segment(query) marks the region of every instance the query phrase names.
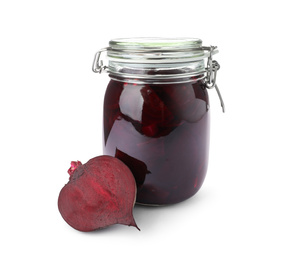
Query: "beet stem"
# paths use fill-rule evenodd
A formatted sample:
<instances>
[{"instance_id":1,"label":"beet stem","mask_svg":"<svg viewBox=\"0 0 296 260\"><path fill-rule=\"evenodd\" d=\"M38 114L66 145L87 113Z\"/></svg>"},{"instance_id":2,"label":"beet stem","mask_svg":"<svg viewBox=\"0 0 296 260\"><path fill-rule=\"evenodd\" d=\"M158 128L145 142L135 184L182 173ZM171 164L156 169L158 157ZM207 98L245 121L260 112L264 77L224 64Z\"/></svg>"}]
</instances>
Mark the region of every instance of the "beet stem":
<instances>
[{"instance_id":1,"label":"beet stem","mask_svg":"<svg viewBox=\"0 0 296 260\"><path fill-rule=\"evenodd\" d=\"M69 169L68 168L68 173L71 177L72 176L75 170L81 165L83 164L79 161L71 161L71 165Z\"/></svg>"}]
</instances>

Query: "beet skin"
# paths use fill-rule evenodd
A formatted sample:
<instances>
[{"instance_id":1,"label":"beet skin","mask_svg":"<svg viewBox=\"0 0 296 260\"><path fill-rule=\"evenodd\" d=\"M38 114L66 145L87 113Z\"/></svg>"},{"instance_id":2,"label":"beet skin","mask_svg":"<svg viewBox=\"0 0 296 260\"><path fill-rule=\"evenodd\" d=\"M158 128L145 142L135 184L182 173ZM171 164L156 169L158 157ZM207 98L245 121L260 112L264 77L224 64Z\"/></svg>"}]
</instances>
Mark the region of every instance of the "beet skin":
<instances>
[{"instance_id":1,"label":"beet skin","mask_svg":"<svg viewBox=\"0 0 296 260\"><path fill-rule=\"evenodd\" d=\"M128 167L118 159L113 157L104 155L90 159L85 165L80 162L72 162L69 170L70 178L69 182L64 186L59 195L58 202L59 211L66 222L75 229L82 231L91 231L109 226L115 224L122 224L138 228L133 217L132 213L136 195L136 184L133 175Z\"/></svg>"}]
</instances>

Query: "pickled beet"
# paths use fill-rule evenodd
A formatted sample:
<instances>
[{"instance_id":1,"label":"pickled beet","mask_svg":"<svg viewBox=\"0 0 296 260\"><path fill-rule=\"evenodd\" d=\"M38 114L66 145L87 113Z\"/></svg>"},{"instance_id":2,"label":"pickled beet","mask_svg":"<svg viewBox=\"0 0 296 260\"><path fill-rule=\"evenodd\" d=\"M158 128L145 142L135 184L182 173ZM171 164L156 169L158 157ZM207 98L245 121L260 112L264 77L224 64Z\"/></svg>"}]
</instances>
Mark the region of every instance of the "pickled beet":
<instances>
[{"instance_id":1,"label":"pickled beet","mask_svg":"<svg viewBox=\"0 0 296 260\"><path fill-rule=\"evenodd\" d=\"M127 165L128 165L133 174L135 178L138 189L144 183L146 176L146 174L149 174L150 172L147 168L146 164L143 162L135 158L130 156L127 154L123 152L118 149L116 149L115 157L119 159L125 163Z\"/></svg>"},{"instance_id":2,"label":"pickled beet","mask_svg":"<svg viewBox=\"0 0 296 260\"><path fill-rule=\"evenodd\" d=\"M197 80L193 82L181 83L151 84L122 82L115 80L110 81L105 95L104 110L104 154L118 157L130 168L134 175L138 185L137 202L145 204L170 204L182 201L192 196L200 189L206 174L208 162L209 136L209 104L208 95L203 80Z\"/></svg>"}]
</instances>

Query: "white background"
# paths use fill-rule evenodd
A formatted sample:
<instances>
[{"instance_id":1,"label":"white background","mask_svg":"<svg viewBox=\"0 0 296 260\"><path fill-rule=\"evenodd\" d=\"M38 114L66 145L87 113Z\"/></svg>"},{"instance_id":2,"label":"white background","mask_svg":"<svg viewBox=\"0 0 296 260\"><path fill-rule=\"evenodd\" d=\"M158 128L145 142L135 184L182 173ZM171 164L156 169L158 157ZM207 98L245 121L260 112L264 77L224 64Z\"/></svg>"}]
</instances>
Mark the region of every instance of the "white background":
<instances>
[{"instance_id":1,"label":"white background","mask_svg":"<svg viewBox=\"0 0 296 260\"><path fill-rule=\"evenodd\" d=\"M296 259L296 217L295 206L296 194L295 81L295 8L292 0L272 1L215 1L127 1L77 1L3 0L0 4L0 99L1 127L0 232L1 240L0 259L200 259L204 260L229 259ZM81 160L84 164L88 159L101 154L102 102L108 76L92 73L91 66L95 52L106 46L111 38L136 36L197 37L203 40L205 45L218 45L220 52L216 57L221 66L217 80L226 105L226 114L222 113L216 91L210 91L212 113L210 162L206 181L197 195L181 204L167 207L148 208L135 206L134 215L141 232L131 227L117 225L103 230L90 233L77 232L65 223L57 209L57 199L60 190L68 180L67 170L71 160Z\"/></svg>"}]
</instances>

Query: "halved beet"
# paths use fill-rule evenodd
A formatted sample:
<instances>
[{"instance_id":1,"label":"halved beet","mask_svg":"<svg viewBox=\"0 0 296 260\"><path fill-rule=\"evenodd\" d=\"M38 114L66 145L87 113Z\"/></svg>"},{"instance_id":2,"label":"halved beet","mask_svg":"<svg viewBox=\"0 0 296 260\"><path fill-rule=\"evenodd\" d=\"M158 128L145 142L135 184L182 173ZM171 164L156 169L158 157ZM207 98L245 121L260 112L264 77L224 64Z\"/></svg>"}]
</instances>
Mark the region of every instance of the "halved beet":
<instances>
[{"instance_id":1,"label":"halved beet","mask_svg":"<svg viewBox=\"0 0 296 260\"><path fill-rule=\"evenodd\" d=\"M78 161L72 162L69 170L70 178L69 182L64 186L59 195L58 202L58 207L62 216L67 223L74 228L80 231L91 231L103 228L115 224L122 224L138 228L133 217L132 213L136 195L136 184L133 175L128 167L118 159L113 157L112 156L99 156L89 160L86 164L82 164Z\"/></svg>"}]
</instances>

